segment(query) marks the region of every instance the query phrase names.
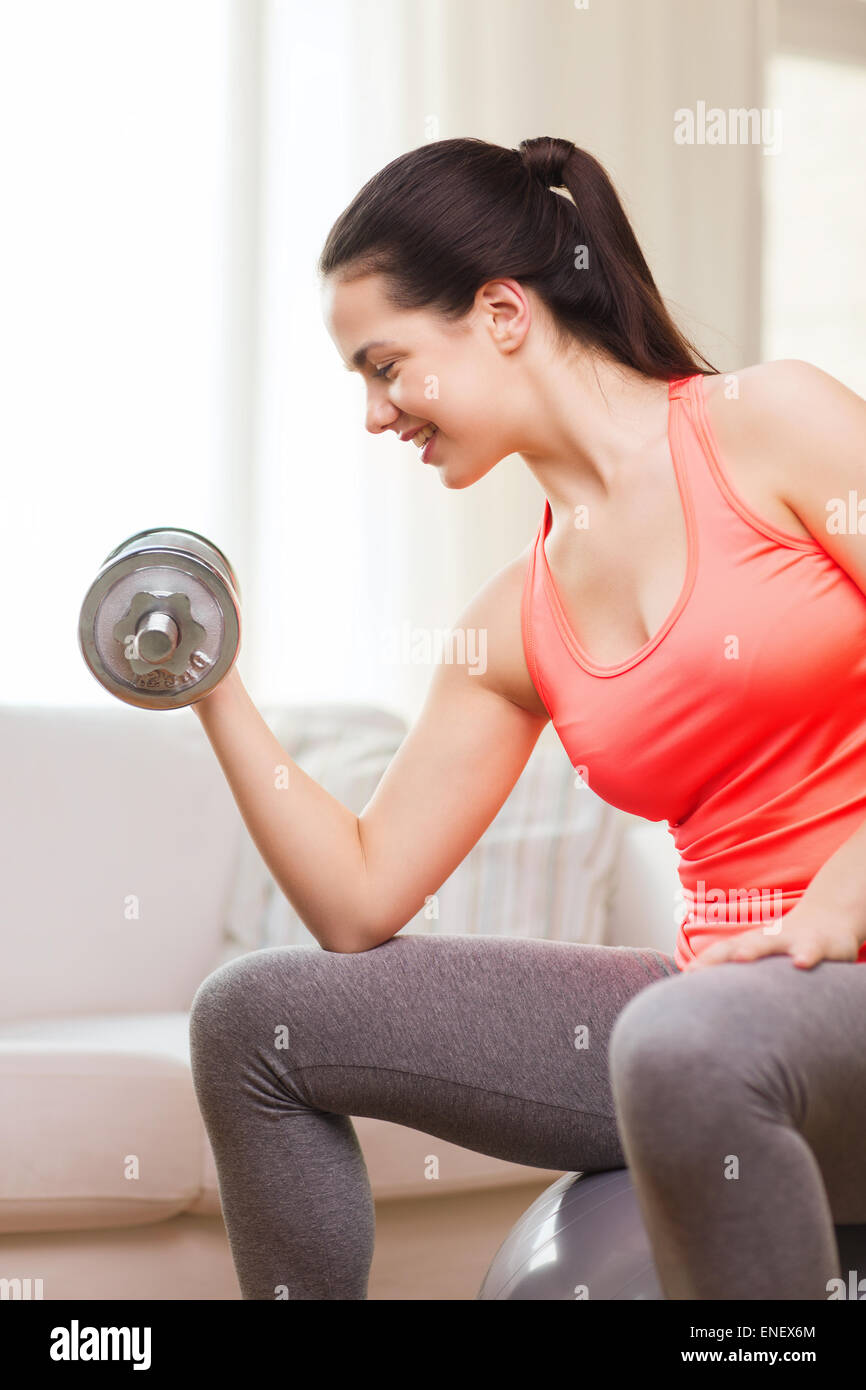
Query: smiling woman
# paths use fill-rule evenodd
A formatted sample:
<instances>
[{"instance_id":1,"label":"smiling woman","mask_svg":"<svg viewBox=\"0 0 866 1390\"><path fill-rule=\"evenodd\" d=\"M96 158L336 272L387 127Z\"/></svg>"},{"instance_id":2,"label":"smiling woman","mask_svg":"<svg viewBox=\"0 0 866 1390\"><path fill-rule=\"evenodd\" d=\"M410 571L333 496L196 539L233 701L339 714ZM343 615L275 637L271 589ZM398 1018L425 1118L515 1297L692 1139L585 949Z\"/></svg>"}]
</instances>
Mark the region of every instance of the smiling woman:
<instances>
[{"instance_id":1,"label":"smiling woman","mask_svg":"<svg viewBox=\"0 0 866 1390\"><path fill-rule=\"evenodd\" d=\"M556 1171L630 1167L666 1299L823 1299L839 1269L832 1224L866 1223L866 976L866 909L853 855L830 859L866 816L866 597L840 564L854 549L797 533L785 512L820 513L814 473L795 460L784 478L776 463L781 442L796 459L799 437L834 450L822 486L841 490L862 475L862 413L824 389L794 410L791 374L761 364L726 377L736 403L725 416L717 371L697 358L670 318L608 177L594 158L568 141L541 137L513 150L471 139L436 141L395 159L364 186L330 231L319 261L327 326L345 366L366 378L368 431L419 441L446 487L469 487L508 454L520 453L543 486L546 507L533 542L470 600L455 627L488 635L484 674L450 663L435 668L425 706L357 819L294 768L287 796L263 791L278 753L235 683L203 701L201 714L289 896L323 946L257 951L222 968L198 989L191 1016L192 1069L217 1164L223 1209L245 1298L365 1299L376 1224L370 1187L351 1115L385 1118L482 1153ZM549 719L578 775L573 786L675 832L684 898L673 955L656 949L537 939L445 933L400 936L400 930L439 890L501 809ZM694 959L743 938L742 895L750 924L755 897L790 910L761 931L762 961L691 970ZM291 1041L275 1058L268 1035L288 1018ZM743 1182L728 1182L731 1155L743 1160Z\"/></svg>"}]
</instances>

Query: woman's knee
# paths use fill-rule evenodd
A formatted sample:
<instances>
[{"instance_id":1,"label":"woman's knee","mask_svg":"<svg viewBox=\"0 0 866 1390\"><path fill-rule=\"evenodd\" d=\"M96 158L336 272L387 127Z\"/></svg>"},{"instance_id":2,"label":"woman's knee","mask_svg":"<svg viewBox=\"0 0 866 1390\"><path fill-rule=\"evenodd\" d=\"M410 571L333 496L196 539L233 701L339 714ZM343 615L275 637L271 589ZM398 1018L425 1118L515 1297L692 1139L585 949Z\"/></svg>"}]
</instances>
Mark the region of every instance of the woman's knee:
<instances>
[{"instance_id":1,"label":"woman's knee","mask_svg":"<svg viewBox=\"0 0 866 1390\"><path fill-rule=\"evenodd\" d=\"M742 1104L745 1097L779 1119L789 1115L792 1105L789 1068L786 1062L786 1031L779 1016L780 1000L770 998L778 973L762 969L763 961L745 964L727 963L660 981L633 997L616 1018L610 1036L609 1061L612 1086L620 1106L643 1107L649 1114L654 1106L698 1107L706 1115L708 1096L719 1115Z\"/></svg>"},{"instance_id":2,"label":"woman's knee","mask_svg":"<svg viewBox=\"0 0 866 1390\"><path fill-rule=\"evenodd\" d=\"M189 1037L193 1063L207 1049L212 1053L218 1043L242 1044L272 1022L276 1026L285 1021L286 1012L291 1009L291 982L304 974L304 966L312 955L320 954L318 947L299 945L263 949L248 953L223 964L202 980L192 1000L189 1021Z\"/></svg>"},{"instance_id":3,"label":"woman's knee","mask_svg":"<svg viewBox=\"0 0 866 1390\"><path fill-rule=\"evenodd\" d=\"M678 976L658 981L642 990L628 1001L614 1020L609 1037L608 1056L610 1076L615 1089L622 1093L635 1089L644 1094L657 1076L663 1084L674 1076L682 1060L683 1049L688 1047L689 1022L681 1005L682 997L674 988L683 978Z\"/></svg>"},{"instance_id":4,"label":"woman's knee","mask_svg":"<svg viewBox=\"0 0 866 1390\"><path fill-rule=\"evenodd\" d=\"M737 1022L732 1004L738 981L721 966L714 971L679 975L655 982L629 1000L615 1020L610 1034L609 1055L611 1078L621 1091L634 1084L647 1093L657 1080L668 1096L675 1090L682 1094L692 1084L699 1090L738 1070L738 1054L747 1057L750 1045Z\"/></svg>"}]
</instances>

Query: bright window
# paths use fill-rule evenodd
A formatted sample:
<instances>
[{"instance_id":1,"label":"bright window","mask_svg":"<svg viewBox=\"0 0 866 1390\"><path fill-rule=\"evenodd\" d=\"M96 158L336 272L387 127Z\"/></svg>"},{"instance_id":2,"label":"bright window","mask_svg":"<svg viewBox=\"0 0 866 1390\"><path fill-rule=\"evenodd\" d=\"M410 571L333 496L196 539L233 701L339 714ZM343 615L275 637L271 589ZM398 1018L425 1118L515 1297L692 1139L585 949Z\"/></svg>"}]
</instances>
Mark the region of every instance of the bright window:
<instances>
[{"instance_id":1,"label":"bright window","mask_svg":"<svg viewBox=\"0 0 866 1390\"><path fill-rule=\"evenodd\" d=\"M862 62L836 60L828 56L781 52L771 60L766 104L782 112L783 135L781 151L764 160L763 338L762 361L797 357L814 363L866 397L866 182L863 158L863 133L866 129L866 53Z\"/></svg>"},{"instance_id":2,"label":"bright window","mask_svg":"<svg viewBox=\"0 0 866 1390\"><path fill-rule=\"evenodd\" d=\"M77 649L77 621L84 594L105 556L127 536L154 525L181 525L210 534L232 554L226 488L226 279L228 184L229 0L20 0L0 5L0 359L1 550L7 589L0 673L0 698L18 703L105 702Z\"/></svg>"}]
</instances>

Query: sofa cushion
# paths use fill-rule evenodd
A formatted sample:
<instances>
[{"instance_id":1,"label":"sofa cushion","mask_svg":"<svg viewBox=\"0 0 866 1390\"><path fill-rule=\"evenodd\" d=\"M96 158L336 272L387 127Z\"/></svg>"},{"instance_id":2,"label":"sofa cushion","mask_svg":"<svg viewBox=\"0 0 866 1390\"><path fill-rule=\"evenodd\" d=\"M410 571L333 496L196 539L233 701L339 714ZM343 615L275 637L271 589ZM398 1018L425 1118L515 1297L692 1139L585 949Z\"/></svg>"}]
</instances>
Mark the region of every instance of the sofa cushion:
<instances>
[{"instance_id":1,"label":"sofa cushion","mask_svg":"<svg viewBox=\"0 0 866 1390\"><path fill-rule=\"evenodd\" d=\"M628 816L604 802L578 778L559 741L540 738L516 784L484 834L433 897L400 929L405 933L459 933L531 937L599 943L609 941L608 906L615 887L615 870ZM343 804L360 814L407 731L401 721L370 708L333 706L308 713L271 711L267 719L290 756ZM315 939L271 877L247 833L230 915L222 960L267 946L311 943Z\"/></svg>"},{"instance_id":2,"label":"sofa cushion","mask_svg":"<svg viewBox=\"0 0 866 1390\"><path fill-rule=\"evenodd\" d=\"M147 712L106 697L106 707L0 706L0 763L3 773L0 826L4 865L0 881L0 926L3 932L3 959L0 974L0 1019L105 1011L188 1009L200 980L212 969L219 950L224 911L243 824L224 776L203 730L190 710Z\"/></svg>"},{"instance_id":3,"label":"sofa cushion","mask_svg":"<svg viewBox=\"0 0 866 1390\"><path fill-rule=\"evenodd\" d=\"M577 776L561 744L538 742L509 796L485 832L426 906L422 907L404 930L413 933L426 931L538 938L600 944L609 942L609 908L625 824L621 811L598 798Z\"/></svg>"},{"instance_id":4,"label":"sofa cushion","mask_svg":"<svg viewBox=\"0 0 866 1390\"><path fill-rule=\"evenodd\" d=\"M218 1210L213 1177L206 1166L206 1141L189 1070L188 1013L125 1013L22 1020L4 1024L0 1033L0 1112L16 1122L4 1125L0 1173L0 1231L51 1231L145 1224L160 1221L184 1211Z\"/></svg>"}]
</instances>

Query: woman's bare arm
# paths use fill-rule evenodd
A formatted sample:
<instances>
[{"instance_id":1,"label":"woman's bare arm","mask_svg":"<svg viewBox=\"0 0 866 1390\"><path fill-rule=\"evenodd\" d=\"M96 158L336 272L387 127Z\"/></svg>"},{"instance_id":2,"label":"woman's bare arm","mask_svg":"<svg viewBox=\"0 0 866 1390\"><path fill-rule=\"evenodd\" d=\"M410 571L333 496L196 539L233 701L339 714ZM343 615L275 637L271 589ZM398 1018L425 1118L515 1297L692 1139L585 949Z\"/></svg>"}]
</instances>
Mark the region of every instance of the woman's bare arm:
<instances>
[{"instance_id":1,"label":"woman's bare arm","mask_svg":"<svg viewBox=\"0 0 866 1390\"><path fill-rule=\"evenodd\" d=\"M192 705L217 755L248 830L278 886L323 948L344 953L369 949L397 933L441 886L485 831L511 791L547 721L498 692L507 683L497 665L514 661L514 641L494 641L486 674L476 676L467 664L437 664L424 707L385 771L370 801L358 817L290 759L246 692L236 667L210 695ZM513 608L514 576L502 572L484 587L461 616L460 625L501 633L503 599Z\"/></svg>"}]
</instances>

